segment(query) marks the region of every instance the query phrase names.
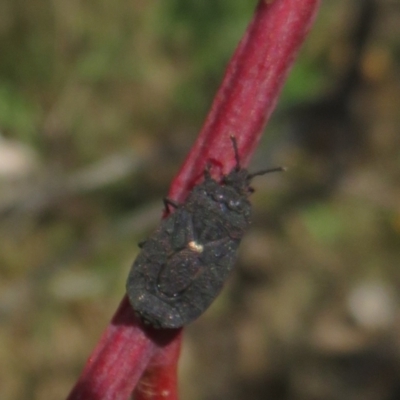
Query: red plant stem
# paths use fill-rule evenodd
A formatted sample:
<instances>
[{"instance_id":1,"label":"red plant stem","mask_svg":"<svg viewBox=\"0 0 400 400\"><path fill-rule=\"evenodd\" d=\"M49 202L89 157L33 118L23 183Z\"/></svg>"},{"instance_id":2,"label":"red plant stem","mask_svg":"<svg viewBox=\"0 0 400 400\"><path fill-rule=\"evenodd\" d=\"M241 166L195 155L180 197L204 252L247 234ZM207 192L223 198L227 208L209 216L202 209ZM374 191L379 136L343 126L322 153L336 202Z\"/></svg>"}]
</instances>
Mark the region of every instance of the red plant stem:
<instances>
[{"instance_id":1,"label":"red plant stem","mask_svg":"<svg viewBox=\"0 0 400 400\"><path fill-rule=\"evenodd\" d=\"M176 367L179 356L181 329L175 330L159 330L143 326L134 313L125 295L114 316L86 364L81 376L68 397L68 400L101 400L128 399L134 388L147 367L151 365L155 370L164 368L169 362L173 366L168 368L166 372L161 371L159 375L162 380L163 393L176 391Z\"/></svg>"},{"instance_id":2,"label":"red plant stem","mask_svg":"<svg viewBox=\"0 0 400 400\"><path fill-rule=\"evenodd\" d=\"M225 75L200 134L171 187L169 197L182 202L191 188L202 176L207 162L219 167L219 173L228 173L235 164L230 135L234 135L237 139L241 163L246 165L260 138L261 132L275 105L289 68L311 25L320 1L316 0L260 0L254 17L229 64ZM181 330L156 330L144 327L135 316L125 296L119 308L88 361L80 378L70 394L68 400L126 400L135 389L135 400L177 400L176 374L181 338ZM214 167L211 172L217 175Z\"/></svg>"},{"instance_id":3,"label":"red plant stem","mask_svg":"<svg viewBox=\"0 0 400 400\"><path fill-rule=\"evenodd\" d=\"M210 161L221 167L221 172L226 174L236 165L229 136L234 135L238 143L240 158L243 165L247 165L249 159L258 144L263 128L275 106L281 89L299 48L312 24L320 1L316 0L279 0L271 1L261 0L258 5L254 17L228 66L222 83L215 97L210 111L199 135L170 189L169 197L182 202L187 192L187 188L193 186L201 178L206 164Z\"/></svg>"},{"instance_id":4,"label":"red plant stem","mask_svg":"<svg viewBox=\"0 0 400 400\"><path fill-rule=\"evenodd\" d=\"M151 361L134 392L134 396L135 400L153 400L178 399L177 387L177 370L181 344L181 337L182 330L179 330L180 333L176 336L176 339L172 341L160 351L156 352L155 356Z\"/></svg>"}]
</instances>

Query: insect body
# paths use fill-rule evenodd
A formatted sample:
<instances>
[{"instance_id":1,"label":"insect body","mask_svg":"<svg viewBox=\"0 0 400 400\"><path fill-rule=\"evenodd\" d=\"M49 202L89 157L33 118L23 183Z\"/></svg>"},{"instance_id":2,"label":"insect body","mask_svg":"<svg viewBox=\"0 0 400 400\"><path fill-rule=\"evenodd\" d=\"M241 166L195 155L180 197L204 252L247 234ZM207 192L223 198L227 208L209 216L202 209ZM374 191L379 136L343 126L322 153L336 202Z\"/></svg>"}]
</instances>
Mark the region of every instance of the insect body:
<instances>
[{"instance_id":1,"label":"insect body","mask_svg":"<svg viewBox=\"0 0 400 400\"><path fill-rule=\"evenodd\" d=\"M236 165L231 172L223 177L221 183L214 180L206 168L204 181L194 187L183 204L177 205L168 199L166 205L172 205L176 208L175 212L162 221L158 228L144 244L140 253L135 261L129 274L126 287L129 300L133 308L145 322L159 328L179 328L196 319L209 307L220 291L234 265L238 246L250 222L251 205L248 199L253 190L250 186L250 181L254 176L282 169L278 168L250 174L240 166L236 140L232 138L236 161Z\"/></svg>"}]
</instances>

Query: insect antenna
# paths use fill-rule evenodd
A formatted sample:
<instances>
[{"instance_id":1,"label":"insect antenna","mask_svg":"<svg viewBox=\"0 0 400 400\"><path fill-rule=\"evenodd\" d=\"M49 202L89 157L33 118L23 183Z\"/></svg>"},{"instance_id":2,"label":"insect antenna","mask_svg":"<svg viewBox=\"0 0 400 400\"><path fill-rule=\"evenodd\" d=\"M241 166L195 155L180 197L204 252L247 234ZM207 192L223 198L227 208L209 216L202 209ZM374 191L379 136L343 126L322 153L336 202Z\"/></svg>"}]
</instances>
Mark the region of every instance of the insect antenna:
<instances>
[{"instance_id":1,"label":"insect antenna","mask_svg":"<svg viewBox=\"0 0 400 400\"><path fill-rule=\"evenodd\" d=\"M230 136L234 150L235 157L236 163L235 170L238 171L241 169L240 162L239 154L238 149L236 138L232 135Z\"/></svg>"},{"instance_id":2,"label":"insect antenna","mask_svg":"<svg viewBox=\"0 0 400 400\"><path fill-rule=\"evenodd\" d=\"M249 179L247 180L251 180L256 176L263 175L268 173L277 172L281 172L286 171L286 168L284 167L274 167L276 168L272 168L259 171L253 173L249 173L247 177Z\"/></svg>"}]
</instances>

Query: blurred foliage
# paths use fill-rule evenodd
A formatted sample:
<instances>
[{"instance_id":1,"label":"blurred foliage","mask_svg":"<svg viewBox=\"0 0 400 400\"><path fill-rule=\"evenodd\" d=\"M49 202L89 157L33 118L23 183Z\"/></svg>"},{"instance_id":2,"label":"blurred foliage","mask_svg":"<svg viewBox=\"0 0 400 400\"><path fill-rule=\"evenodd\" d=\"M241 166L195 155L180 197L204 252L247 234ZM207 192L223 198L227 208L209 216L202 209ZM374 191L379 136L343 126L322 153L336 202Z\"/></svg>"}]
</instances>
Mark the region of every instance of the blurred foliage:
<instances>
[{"instance_id":1,"label":"blurred foliage","mask_svg":"<svg viewBox=\"0 0 400 400\"><path fill-rule=\"evenodd\" d=\"M221 79L226 65L252 14L256 1L216 0L212 2L178 0L156 1L98 0L40 1L2 0L0 8L0 399L64 399L123 295L126 275L138 250L136 243L144 239L160 218L163 195L195 137ZM254 224L243 243L238 268L219 300L202 318L187 328L181 364L182 399L277 399L388 400L399 398L399 358L400 210L399 206L400 10L396 0L339 1L322 3L321 12L284 89L279 106L255 157L253 169L282 164L290 166L288 173L255 180ZM362 4L376 5L374 12L362 17Z\"/></svg>"}]
</instances>

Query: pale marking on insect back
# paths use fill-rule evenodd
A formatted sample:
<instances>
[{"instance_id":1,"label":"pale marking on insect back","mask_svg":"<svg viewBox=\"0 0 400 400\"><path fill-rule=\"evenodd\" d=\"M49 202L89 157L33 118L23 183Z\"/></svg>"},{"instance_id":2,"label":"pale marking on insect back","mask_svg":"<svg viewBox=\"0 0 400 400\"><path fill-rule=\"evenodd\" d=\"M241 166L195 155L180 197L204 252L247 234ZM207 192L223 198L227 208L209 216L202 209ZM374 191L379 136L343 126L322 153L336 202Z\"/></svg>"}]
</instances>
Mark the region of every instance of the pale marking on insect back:
<instances>
[{"instance_id":1,"label":"pale marking on insect back","mask_svg":"<svg viewBox=\"0 0 400 400\"><path fill-rule=\"evenodd\" d=\"M196 241L192 241L188 243L188 248L193 251L198 253L202 253L204 249L204 246L201 244L196 242Z\"/></svg>"}]
</instances>

